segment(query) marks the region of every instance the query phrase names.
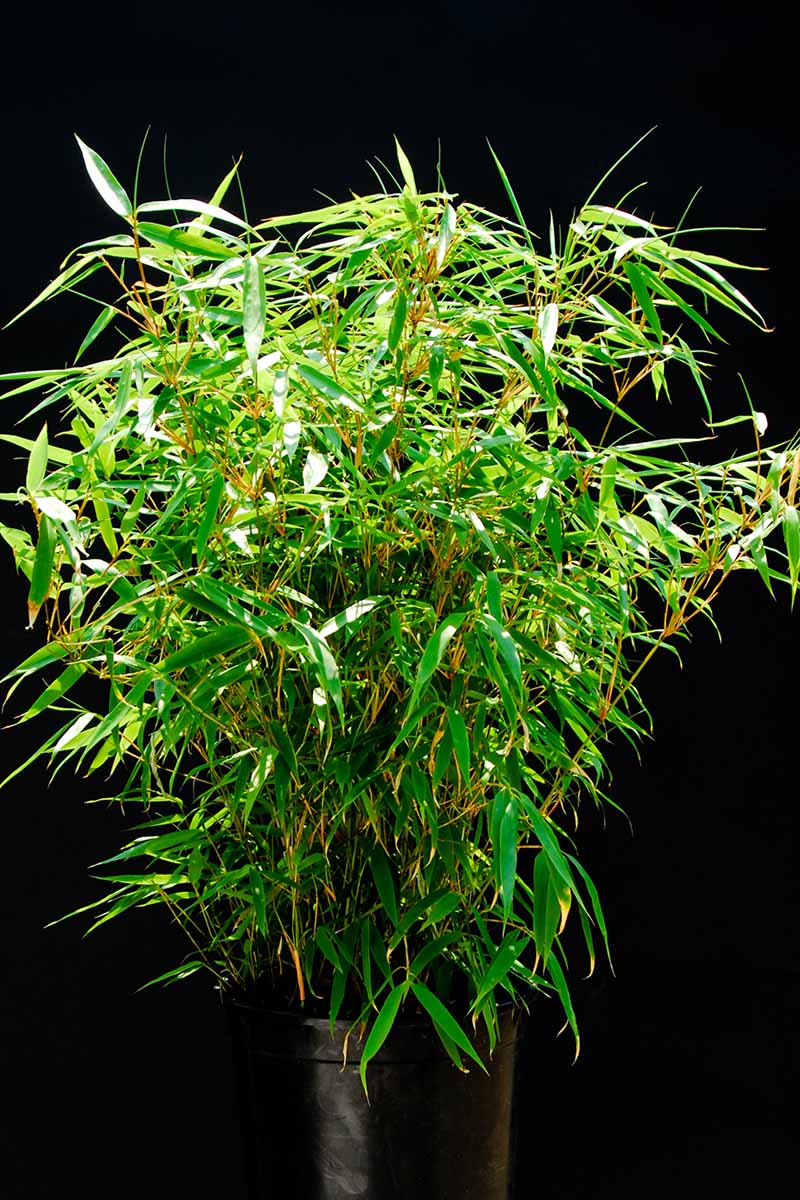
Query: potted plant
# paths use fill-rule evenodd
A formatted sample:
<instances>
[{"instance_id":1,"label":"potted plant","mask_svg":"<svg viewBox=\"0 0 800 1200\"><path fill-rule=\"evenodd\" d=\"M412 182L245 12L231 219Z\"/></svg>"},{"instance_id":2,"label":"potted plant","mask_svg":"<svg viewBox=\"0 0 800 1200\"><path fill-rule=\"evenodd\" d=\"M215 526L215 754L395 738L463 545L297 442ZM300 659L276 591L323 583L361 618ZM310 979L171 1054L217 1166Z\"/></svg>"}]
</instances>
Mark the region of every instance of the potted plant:
<instances>
[{"instance_id":1,"label":"potted plant","mask_svg":"<svg viewBox=\"0 0 800 1200\"><path fill-rule=\"evenodd\" d=\"M295 1125L289 1095L314 1087L369 1139L343 1149L311 1105L315 1140L297 1196L410 1195L403 1126L427 1155L430 1195L507 1195L510 1095L518 1015L534 997L554 997L578 1042L566 961L575 946L609 949L600 898L576 851L573 818L581 801L609 805L606 747L618 736L634 745L650 728L638 681L649 661L687 635L734 573L746 569L796 590L800 563L797 493L800 448L763 446L766 418L753 408L716 423L706 384L715 304L763 328L761 317L727 275L736 264L693 248L693 230L664 227L591 196L562 236L534 242L499 161L514 220L499 217L446 191L421 192L399 145L400 185L304 213L249 223L222 207L235 167L210 200L132 201L105 162L80 141L87 172L123 230L77 249L30 308L109 272L113 283L69 368L5 376L11 395L32 392L39 427L30 438L6 435L28 458L16 524L0 527L28 584L29 624L47 622L47 640L11 673L12 685L41 678L43 689L18 718L61 714L34 757L109 777L112 797L137 817L130 841L106 861L96 926L136 906L162 905L188 936L188 956L152 983L210 971L229 1007L245 1089L250 1088L249 1140L267 1123L257 1064L266 1062ZM695 429L651 437L653 410L688 382L698 399ZM448 1106L430 1082L435 1075L453 1101L455 1144L439 1160L409 1113L434 1123ZM740 422L752 448L716 461L708 450L717 426ZM253 1193L277 1159L252 1157ZM465 1138L464 1112L487 1127ZM106 356L83 361L101 338Z\"/></svg>"}]
</instances>

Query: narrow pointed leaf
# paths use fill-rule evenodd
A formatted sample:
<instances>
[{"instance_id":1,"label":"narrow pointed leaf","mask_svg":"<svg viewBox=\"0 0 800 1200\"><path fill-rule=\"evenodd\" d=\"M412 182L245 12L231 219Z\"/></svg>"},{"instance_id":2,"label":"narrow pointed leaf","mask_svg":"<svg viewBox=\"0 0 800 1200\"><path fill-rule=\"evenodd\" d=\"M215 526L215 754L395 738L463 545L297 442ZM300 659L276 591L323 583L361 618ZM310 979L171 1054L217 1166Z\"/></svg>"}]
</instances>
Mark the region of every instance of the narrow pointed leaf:
<instances>
[{"instance_id":1,"label":"narrow pointed leaf","mask_svg":"<svg viewBox=\"0 0 800 1200\"><path fill-rule=\"evenodd\" d=\"M31 449L26 474L26 489L29 495L37 492L45 476L48 459L48 444L47 425L45 424L36 439Z\"/></svg>"},{"instance_id":2,"label":"narrow pointed leaf","mask_svg":"<svg viewBox=\"0 0 800 1200\"><path fill-rule=\"evenodd\" d=\"M437 1027L443 1031L463 1052L467 1054L486 1072L486 1068L477 1052L462 1028L437 996L421 982L411 983L412 992L421 1005L428 1013Z\"/></svg>"},{"instance_id":3,"label":"narrow pointed leaf","mask_svg":"<svg viewBox=\"0 0 800 1200\"><path fill-rule=\"evenodd\" d=\"M132 213L132 204L126 192L103 159L76 135L75 136L82 154L87 172L97 191L109 207L117 214L123 217L130 217Z\"/></svg>"},{"instance_id":4,"label":"narrow pointed leaf","mask_svg":"<svg viewBox=\"0 0 800 1200\"><path fill-rule=\"evenodd\" d=\"M243 286L243 329L245 346L254 381L257 377L257 361L264 334L266 315L266 297L264 276L260 261L252 256L245 259Z\"/></svg>"},{"instance_id":5,"label":"narrow pointed leaf","mask_svg":"<svg viewBox=\"0 0 800 1200\"><path fill-rule=\"evenodd\" d=\"M558 306L554 303L548 303L542 311L539 318L539 328L542 348L546 362L549 358L555 342L558 325Z\"/></svg>"},{"instance_id":6,"label":"narrow pointed leaf","mask_svg":"<svg viewBox=\"0 0 800 1200\"><path fill-rule=\"evenodd\" d=\"M404 983L397 986L390 992L373 1023L361 1056L360 1074L363 1090L368 1097L366 1071L369 1062L381 1048L392 1029L402 1002L408 990L408 984Z\"/></svg>"},{"instance_id":7,"label":"narrow pointed leaf","mask_svg":"<svg viewBox=\"0 0 800 1200\"><path fill-rule=\"evenodd\" d=\"M402 148L396 136L395 139L396 154L402 177L412 196L417 196L417 189L413 171L409 160Z\"/></svg>"},{"instance_id":8,"label":"narrow pointed leaf","mask_svg":"<svg viewBox=\"0 0 800 1200\"><path fill-rule=\"evenodd\" d=\"M28 607L29 627L33 625L41 607L50 592L57 539L52 520L43 514L39 523L38 536L28 597Z\"/></svg>"}]
</instances>

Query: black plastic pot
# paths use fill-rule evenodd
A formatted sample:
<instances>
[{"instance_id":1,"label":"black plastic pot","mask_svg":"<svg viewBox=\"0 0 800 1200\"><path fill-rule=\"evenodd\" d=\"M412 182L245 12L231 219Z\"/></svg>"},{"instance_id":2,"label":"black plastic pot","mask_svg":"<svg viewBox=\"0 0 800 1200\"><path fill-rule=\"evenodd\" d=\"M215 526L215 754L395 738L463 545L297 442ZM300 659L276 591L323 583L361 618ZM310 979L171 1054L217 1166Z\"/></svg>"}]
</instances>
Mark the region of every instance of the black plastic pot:
<instances>
[{"instance_id":1,"label":"black plastic pot","mask_svg":"<svg viewBox=\"0 0 800 1200\"><path fill-rule=\"evenodd\" d=\"M490 1060L487 1041L477 1047L489 1069L488 1077L474 1064L468 1075L456 1070L426 1017L399 1021L368 1069L369 1105L358 1074L362 1042L351 1034L343 1067L343 1042L349 1023L337 1021L332 1039L327 1020L271 1011L224 997L232 1037L250 1200L479 1200L508 1200L513 1196L514 1120L514 1075L523 1014L509 1006L501 1014L501 1037Z\"/></svg>"}]
</instances>

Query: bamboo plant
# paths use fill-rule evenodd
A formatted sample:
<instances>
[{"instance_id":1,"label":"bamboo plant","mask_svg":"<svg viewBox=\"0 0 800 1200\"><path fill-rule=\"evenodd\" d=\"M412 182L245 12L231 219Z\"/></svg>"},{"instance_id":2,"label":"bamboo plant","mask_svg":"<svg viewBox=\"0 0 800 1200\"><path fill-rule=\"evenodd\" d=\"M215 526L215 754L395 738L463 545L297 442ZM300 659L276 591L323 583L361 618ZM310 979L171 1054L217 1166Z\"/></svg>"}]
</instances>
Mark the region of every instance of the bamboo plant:
<instances>
[{"instance_id":1,"label":"bamboo plant","mask_svg":"<svg viewBox=\"0 0 800 1200\"><path fill-rule=\"evenodd\" d=\"M102 865L109 893L94 905L94 928L136 906L162 905L187 936L187 957L152 983L209 971L223 991L368 1025L362 1072L402 1012L426 1012L457 1065L473 1060L479 1021L495 1042L499 1000L554 995L578 1039L566 961L584 943L590 968L608 940L600 900L575 843L579 803L613 804L606 750L619 738L635 746L650 729L639 677L656 654L676 646L739 570L796 590L800 565L797 443L765 448L766 418L747 402L737 417L750 449L715 462L709 368L716 306L763 328L758 312L728 277L737 264L693 248L692 230L665 227L592 196L562 234L535 240L498 161L513 217L499 217L438 187L423 193L398 145L399 183L316 210L249 223L223 207L235 167L209 200L132 201L107 164L80 141L88 176L120 222L117 232L75 250L31 307L109 277L72 367L6 375L7 396L34 396L32 437L6 436L28 459L2 532L27 583L28 624L46 625L46 642L10 673L10 689L38 679L42 690L17 720L57 713L34 759L108 778L108 799L136 817L129 841ZM694 392L696 424L655 439L647 430L673 386Z\"/></svg>"}]
</instances>

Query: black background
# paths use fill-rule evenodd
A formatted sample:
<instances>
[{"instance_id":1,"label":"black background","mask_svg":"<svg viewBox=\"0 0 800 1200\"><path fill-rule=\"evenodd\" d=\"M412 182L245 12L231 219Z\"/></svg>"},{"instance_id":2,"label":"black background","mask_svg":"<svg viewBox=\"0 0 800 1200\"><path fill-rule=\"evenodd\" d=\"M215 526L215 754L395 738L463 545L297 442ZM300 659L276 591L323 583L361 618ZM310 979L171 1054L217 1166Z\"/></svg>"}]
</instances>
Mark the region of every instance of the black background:
<instances>
[{"instance_id":1,"label":"black background","mask_svg":"<svg viewBox=\"0 0 800 1200\"><path fill-rule=\"evenodd\" d=\"M446 185L467 199L508 212L485 139L502 158L532 228L546 231L549 209L563 223L613 161L649 128L657 127L603 192L607 203L643 179L640 211L674 222L699 186L694 223L764 228L765 232L708 236L725 253L770 269L742 282L775 330L769 337L737 326L720 358L715 401L721 416L739 406L739 369L777 439L797 428L795 231L799 198L792 45L774 5L657 6L433 0L418 11L364 3L221 6L213 13L193 6L80 4L53 15L31 5L5 18L1 96L0 318L4 323L48 281L71 246L116 228L84 174L73 132L97 150L128 185L146 127L150 126L141 195L158 196L164 137L173 194L207 197L239 153L251 218L316 205L315 188L337 199L375 187L367 160L392 160L396 132L424 186L434 186L439 140ZM625 1198L766 1191L794 1167L795 1127L788 1117L798 1070L798 895L795 881L798 619L747 576L734 581L718 607L722 645L710 627L699 628L680 671L670 658L652 668L645 690L656 730L641 759L616 753L615 796L634 823L612 814L606 830L587 812L582 845L605 902L617 971L572 983L584 1038L577 1065L547 1005L536 1015L523 1057L519 1194ZM0 1126L0 1196L134 1197L155 1186L165 1194L241 1197L242 1183L225 1032L214 994L203 979L136 994L138 985L176 962L184 948L157 913L138 913L83 940L80 920L43 930L45 923L99 894L86 869L117 847L125 822L115 810L81 803L103 787L60 777L51 785L36 766L0 792L2 830L0 1070L10 1110ZM67 363L88 321L64 302L44 308L0 336L0 371ZM42 634L25 630L24 588L3 551L4 671L33 649ZM37 730L2 732L2 768L18 765ZM3 491L17 487L25 468L3 448ZM21 415L24 405L5 401L3 430Z\"/></svg>"}]
</instances>

